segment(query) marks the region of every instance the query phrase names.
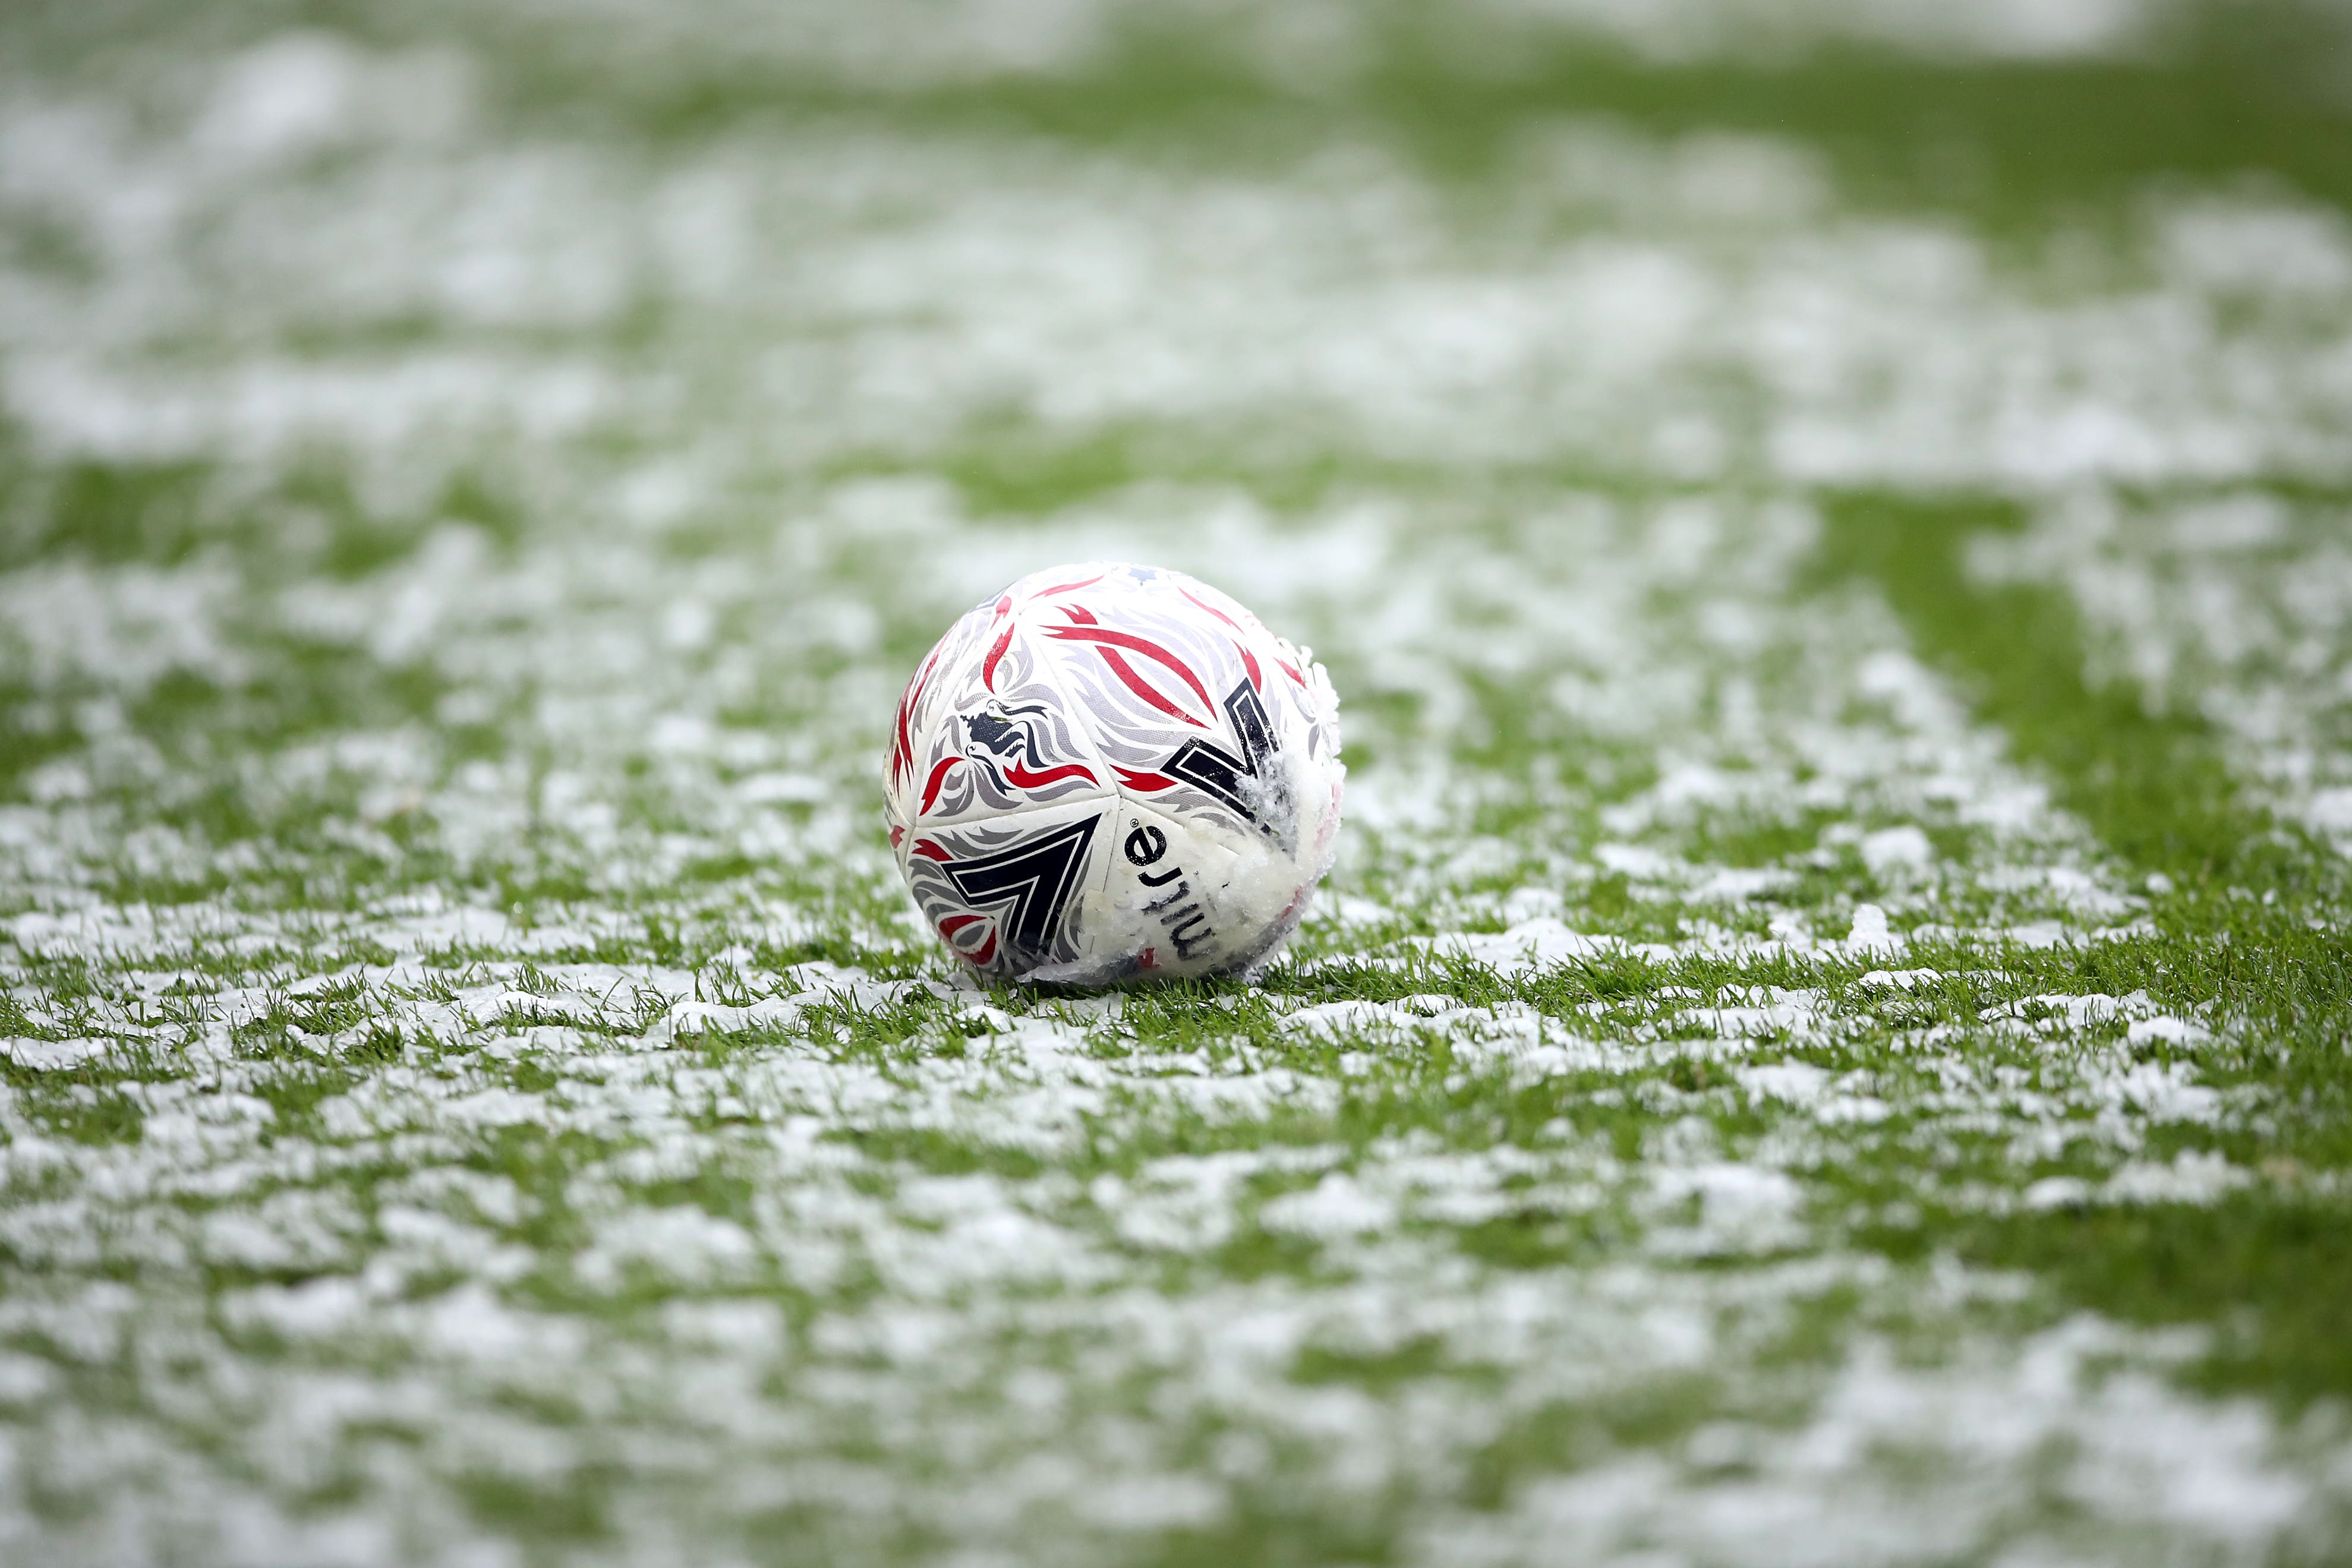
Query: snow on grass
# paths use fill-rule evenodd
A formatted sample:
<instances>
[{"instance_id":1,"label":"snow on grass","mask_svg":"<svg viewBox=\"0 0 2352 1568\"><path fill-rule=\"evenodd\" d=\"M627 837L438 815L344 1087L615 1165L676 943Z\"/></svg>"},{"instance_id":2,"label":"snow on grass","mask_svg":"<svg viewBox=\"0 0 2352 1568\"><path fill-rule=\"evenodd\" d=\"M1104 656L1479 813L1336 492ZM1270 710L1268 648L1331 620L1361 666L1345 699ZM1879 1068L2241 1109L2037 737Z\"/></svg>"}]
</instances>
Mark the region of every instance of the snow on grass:
<instances>
[{"instance_id":1,"label":"snow on grass","mask_svg":"<svg viewBox=\"0 0 2352 1568\"><path fill-rule=\"evenodd\" d=\"M2326 1347L2342 1182L2340 894L2346 230L2334 213L2281 192L2134 184L2116 221L2043 214L2041 249L1951 214L1863 205L1804 142L1550 116L1517 128L1478 180L1452 181L1344 116L1297 159L1166 155L954 116L972 82L1089 78L1126 25L1090 6L960 6L920 42L887 6L791 59L848 99L673 134L535 108L525 12L462 25L422 5L386 24L409 45L260 32L172 60L33 74L0 107L0 1542L43 1562L1246 1561L2244 1562L2345 1539L2348 1380ZM879 836L874 759L896 685L948 617L1024 570L1101 554L1200 571L1317 648L1349 704L1350 825L1336 887L1265 981L1097 996L984 992L950 967L907 907ZM1780 36L1990 57L2110 52L2150 11L1799 6ZM2163 846L2184 787L2118 799L2053 735L2155 736L2229 786L2214 819L2273 858L2216 869ZM1751 24L1710 8L1543 7L1661 57L1722 57ZM647 28L690 62L730 13L686 9L582 28L618 74ZM2065 613L2057 664L2001 662L2025 637L1979 603ZM1277 66L1297 40L1203 12L1198 36ZM1948 551L1909 513L1923 490L1984 514ZM2208 1218L2253 1240L2232 1251L2177 1239Z\"/></svg>"}]
</instances>

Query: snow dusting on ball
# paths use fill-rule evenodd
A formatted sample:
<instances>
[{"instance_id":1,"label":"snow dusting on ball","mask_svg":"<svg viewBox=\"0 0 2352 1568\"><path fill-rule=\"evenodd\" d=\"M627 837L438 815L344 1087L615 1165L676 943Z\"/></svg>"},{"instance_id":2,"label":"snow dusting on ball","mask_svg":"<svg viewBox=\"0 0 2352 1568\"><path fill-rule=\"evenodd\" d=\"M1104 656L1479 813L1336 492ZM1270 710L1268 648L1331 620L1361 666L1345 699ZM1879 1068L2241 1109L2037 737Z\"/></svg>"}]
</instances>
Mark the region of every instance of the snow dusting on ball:
<instances>
[{"instance_id":1,"label":"snow dusting on ball","mask_svg":"<svg viewBox=\"0 0 2352 1568\"><path fill-rule=\"evenodd\" d=\"M1181 573L1140 566L1092 562L1030 574L961 618L923 662L898 706L885 780L889 834L898 864L925 918L957 956L992 977L1075 983L1255 971L1296 928L1335 853L1343 779L1336 697L1325 670L1224 594Z\"/></svg>"}]
</instances>

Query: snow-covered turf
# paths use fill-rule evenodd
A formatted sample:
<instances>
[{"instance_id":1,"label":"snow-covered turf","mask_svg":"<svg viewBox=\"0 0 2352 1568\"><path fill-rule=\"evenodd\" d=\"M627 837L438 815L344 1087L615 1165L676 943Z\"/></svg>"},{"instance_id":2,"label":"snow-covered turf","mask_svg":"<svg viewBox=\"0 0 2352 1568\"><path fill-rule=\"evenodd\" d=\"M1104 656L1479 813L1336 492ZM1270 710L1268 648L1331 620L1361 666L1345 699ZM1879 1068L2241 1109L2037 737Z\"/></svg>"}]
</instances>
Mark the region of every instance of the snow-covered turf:
<instances>
[{"instance_id":1,"label":"snow-covered turf","mask_svg":"<svg viewBox=\"0 0 2352 1568\"><path fill-rule=\"evenodd\" d=\"M1481 0L1436 25L1414 7L1030 1L573 7L26 6L0 30L0 1558L48 1564L2004 1564L2334 1562L2352 1542L2352 122L2298 85L2348 59L2325 16L2107 0L1974 5ZM1097 555L1161 561L1225 587L1328 663L1346 705L1349 831L1332 889L1265 983L1065 996L979 991L914 921L881 840L877 766L897 688L953 614L1024 570Z\"/></svg>"}]
</instances>

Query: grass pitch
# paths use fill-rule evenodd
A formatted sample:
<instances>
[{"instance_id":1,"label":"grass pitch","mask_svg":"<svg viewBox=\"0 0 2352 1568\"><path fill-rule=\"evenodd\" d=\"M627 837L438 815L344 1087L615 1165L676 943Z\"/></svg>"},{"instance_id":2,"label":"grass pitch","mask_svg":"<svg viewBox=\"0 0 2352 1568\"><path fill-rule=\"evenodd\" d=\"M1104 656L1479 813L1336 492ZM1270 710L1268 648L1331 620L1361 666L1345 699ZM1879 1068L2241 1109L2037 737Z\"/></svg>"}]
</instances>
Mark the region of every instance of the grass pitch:
<instances>
[{"instance_id":1,"label":"grass pitch","mask_svg":"<svg viewBox=\"0 0 2352 1568\"><path fill-rule=\"evenodd\" d=\"M2326 10L2197 5L1524 7L697 5L584 12L403 4L19 6L0 30L0 1557L50 1564L2327 1563L2352 1552L2352 220L2344 29ZM1346 849L1318 915L1266 980L1095 995L978 990L915 924L880 839L877 758L898 685L957 611L1026 570L1096 555L1162 561L1229 589L1332 667L1351 766Z\"/></svg>"}]
</instances>

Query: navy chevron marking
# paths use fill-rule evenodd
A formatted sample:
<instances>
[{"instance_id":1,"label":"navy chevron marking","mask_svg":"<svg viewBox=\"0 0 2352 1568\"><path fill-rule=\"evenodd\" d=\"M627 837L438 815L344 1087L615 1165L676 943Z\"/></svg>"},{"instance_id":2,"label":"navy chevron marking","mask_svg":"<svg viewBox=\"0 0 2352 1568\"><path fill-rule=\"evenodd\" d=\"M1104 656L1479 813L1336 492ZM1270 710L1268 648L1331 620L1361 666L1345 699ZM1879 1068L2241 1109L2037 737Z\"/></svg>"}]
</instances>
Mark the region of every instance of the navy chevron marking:
<instances>
[{"instance_id":1,"label":"navy chevron marking","mask_svg":"<svg viewBox=\"0 0 2352 1568\"><path fill-rule=\"evenodd\" d=\"M974 907L999 910L999 928L1010 948L1027 956L1043 955L1079 879L1099 819L1088 816L982 859L946 864L945 871L965 900Z\"/></svg>"}]
</instances>

